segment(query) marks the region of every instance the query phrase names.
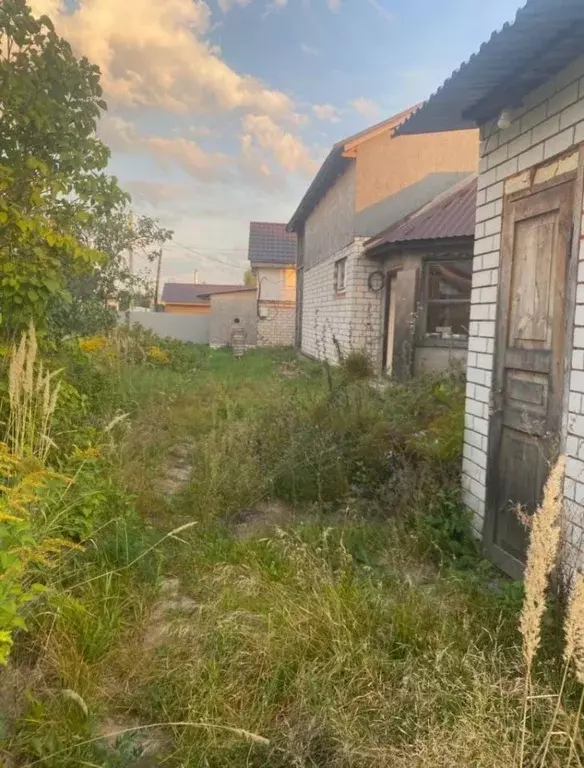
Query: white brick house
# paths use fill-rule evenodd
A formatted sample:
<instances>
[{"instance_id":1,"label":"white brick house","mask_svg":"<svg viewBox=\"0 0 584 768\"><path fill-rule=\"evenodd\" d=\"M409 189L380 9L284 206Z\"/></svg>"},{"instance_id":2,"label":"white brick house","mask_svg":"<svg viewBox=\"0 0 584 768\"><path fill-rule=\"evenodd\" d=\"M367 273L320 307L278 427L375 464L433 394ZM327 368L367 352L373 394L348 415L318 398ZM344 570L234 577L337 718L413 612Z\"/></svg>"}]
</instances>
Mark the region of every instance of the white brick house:
<instances>
[{"instance_id":1,"label":"white brick house","mask_svg":"<svg viewBox=\"0 0 584 768\"><path fill-rule=\"evenodd\" d=\"M498 33L399 129L404 135L481 126L481 140L467 372L467 395L462 479L464 500L473 513L473 525L493 560L513 575L521 574L526 534L512 506L520 504L532 510L539 501L549 464L560 451L568 455L565 483L565 562L569 567L584 566L584 230L583 210L584 166L584 4L579 0L530 0L512 23Z\"/></svg>"},{"instance_id":2,"label":"white brick house","mask_svg":"<svg viewBox=\"0 0 584 768\"><path fill-rule=\"evenodd\" d=\"M296 328L296 235L286 232L286 225L282 223L264 222L250 222L248 257L255 279L257 290L256 308L257 314L257 346L262 347L294 347Z\"/></svg>"},{"instance_id":3,"label":"white brick house","mask_svg":"<svg viewBox=\"0 0 584 768\"><path fill-rule=\"evenodd\" d=\"M394 140L394 131L412 111L408 110L335 145L321 167L289 223L288 230L298 234L297 279L297 345L306 355L336 363L340 354L363 350L380 370L386 351L388 304L385 300L385 283L380 261L368 258L365 247L367 241L424 206L440 194L473 173L477 166L478 131L471 129L463 132L439 134L429 141L415 136Z\"/></svg>"}]
</instances>

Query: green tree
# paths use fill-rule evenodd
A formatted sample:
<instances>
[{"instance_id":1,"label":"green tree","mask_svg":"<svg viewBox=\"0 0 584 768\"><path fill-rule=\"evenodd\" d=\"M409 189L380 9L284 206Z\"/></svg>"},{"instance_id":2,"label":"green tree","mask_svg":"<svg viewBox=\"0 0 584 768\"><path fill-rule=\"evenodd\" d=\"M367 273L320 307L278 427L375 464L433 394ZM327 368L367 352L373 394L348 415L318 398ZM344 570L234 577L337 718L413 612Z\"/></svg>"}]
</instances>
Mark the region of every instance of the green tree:
<instances>
[{"instance_id":1,"label":"green tree","mask_svg":"<svg viewBox=\"0 0 584 768\"><path fill-rule=\"evenodd\" d=\"M102 259L81 275L72 274L67 283L69 298L66 302L59 297L54 298L49 311L51 330L57 336L72 333L90 335L106 329L117 321L117 311L110 305L117 304L124 310L132 303L138 306L150 306L154 296L152 274L149 265L157 261L163 244L172 238L173 232L162 227L157 219L144 215L136 215L127 207L79 224L77 228L77 237L85 246L101 253ZM129 256L132 251L134 259L134 270L130 271Z\"/></svg>"},{"instance_id":2,"label":"green tree","mask_svg":"<svg viewBox=\"0 0 584 768\"><path fill-rule=\"evenodd\" d=\"M244 274L243 282L246 287L255 287L257 284L257 277L252 269L247 269Z\"/></svg>"},{"instance_id":3,"label":"green tree","mask_svg":"<svg viewBox=\"0 0 584 768\"><path fill-rule=\"evenodd\" d=\"M120 189L116 179L105 172L110 150L96 137L97 120L106 106L99 83L99 70L85 59L77 59L66 41L57 35L48 16L35 19L23 0L4 0L0 5L0 307L3 332L13 334L34 319L38 328L42 328L50 303L69 300L68 284L72 278L90 273L108 260L96 242L79 237L80 230L90 231L107 218L126 208L129 198Z\"/></svg>"}]
</instances>

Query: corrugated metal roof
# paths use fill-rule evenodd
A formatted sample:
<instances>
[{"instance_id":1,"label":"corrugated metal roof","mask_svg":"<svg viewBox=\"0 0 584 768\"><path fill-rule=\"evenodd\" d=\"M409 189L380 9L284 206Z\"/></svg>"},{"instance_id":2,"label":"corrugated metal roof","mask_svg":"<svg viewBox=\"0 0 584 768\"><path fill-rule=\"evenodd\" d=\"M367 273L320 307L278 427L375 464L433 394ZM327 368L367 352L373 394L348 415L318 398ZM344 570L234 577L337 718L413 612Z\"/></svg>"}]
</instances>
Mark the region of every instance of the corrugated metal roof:
<instances>
[{"instance_id":1,"label":"corrugated metal roof","mask_svg":"<svg viewBox=\"0 0 584 768\"><path fill-rule=\"evenodd\" d=\"M368 241L365 250L370 251L386 246L415 241L439 240L463 237L474 237L476 212L477 178L473 175L470 179L466 179L440 195L417 212L389 229L379 236Z\"/></svg>"},{"instance_id":2,"label":"corrugated metal roof","mask_svg":"<svg viewBox=\"0 0 584 768\"><path fill-rule=\"evenodd\" d=\"M287 231L285 223L257 222L250 222L248 256L251 264L263 263L284 264L296 264L296 234Z\"/></svg>"},{"instance_id":3,"label":"corrugated metal roof","mask_svg":"<svg viewBox=\"0 0 584 768\"><path fill-rule=\"evenodd\" d=\"M525 94L537 88L584 53L584 0L530 0L517 13L514 21L493 34L469 60L461 65L430 98L397 129L396 135L433 132L471 128L497 117L504 108L519 107Z\"/></svg>"},{"instance_id":4,"label":"corrugated metal roof","mask_svg":"<svg viewBox=\"0 0 584 768\"><path fill-rule=\"evenodd\" d=\"M335 144L321 166L302 199L298 207L286 227L289 232L296 232L299 226L303 223L319 201L336 180L349 166L351 159L344 156L345 146L385 128L390 129L396 128L417 107L411 107L376 124L358 133L343 139Z\"/></svg>"},{"instance_id":5,"label":"corrugated metal roof","mask_svg":"<svg viewBox=\"0 0 584 768\"><path fill-rule=\"evenodd\" d=\"M165 283L160 301L164 303L191 304L209 304L209 294L227 292L244 288L244 286L236 285L202 284L188 283Z\"/></svg>"}]
</instances>

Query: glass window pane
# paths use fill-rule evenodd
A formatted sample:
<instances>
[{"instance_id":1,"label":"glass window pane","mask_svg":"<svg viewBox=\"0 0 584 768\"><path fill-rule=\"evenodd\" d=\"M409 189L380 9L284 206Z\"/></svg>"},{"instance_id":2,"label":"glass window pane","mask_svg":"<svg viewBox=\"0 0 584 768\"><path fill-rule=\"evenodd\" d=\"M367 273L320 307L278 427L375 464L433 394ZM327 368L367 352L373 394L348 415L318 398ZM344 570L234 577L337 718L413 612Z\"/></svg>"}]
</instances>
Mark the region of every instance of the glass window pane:
<instances>
[{"instance_id":1,"label":"glass window pane","mask_svg":"<svg viewBox=\"0 0 584 768\"><path fill-rule=\"evenodd\" d=\"M470 299L472 276L472 259L455 261L428 264L429 275L428 280L428 299Z\"/></svg>"},{"instance_id":2,"label":"glass window pane","mask_svg":"<svg viewBox=\"0 0 584 768\"><path fill-rule=\"evenodd\" d=\"M429 302L427 309L427 331L428 335L438 338L452 338L460 337L464 338L468 337L468 332L470 313L470 302L460 302L456 303L442 302Z\"/></svg>"}]
</instances>

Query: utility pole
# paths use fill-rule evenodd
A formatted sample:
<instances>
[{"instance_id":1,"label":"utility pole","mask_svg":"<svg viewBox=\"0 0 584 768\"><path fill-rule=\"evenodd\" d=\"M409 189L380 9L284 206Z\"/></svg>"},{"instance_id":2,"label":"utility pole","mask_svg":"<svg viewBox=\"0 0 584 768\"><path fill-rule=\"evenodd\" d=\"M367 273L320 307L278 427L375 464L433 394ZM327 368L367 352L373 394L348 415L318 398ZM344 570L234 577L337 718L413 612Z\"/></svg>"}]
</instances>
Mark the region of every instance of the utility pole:
<instances>
[{"instance_id":1,"label":"utility pole","mask_svg":"<svg viewBox=\"0 0 584 768\"><path fill-rule=\"evenodd\" d=\"M128 250L129 252L128 261L130 277L130 287L129 308L130 312L134 307L134 286L133 282L134 274L134 248L133 244L134 228L134 214L132 210L130 214L131 238Z\"/></svg>"},{"instance_id":2,"label":"utility pole","mask_svg":"<svg viewBox=\"0 0 584 768\"><path fill-rule=\"evenodd\" d=\"M157 263L157 267L155 287L154 307L154 311L157 312L159 311L159 294L160 288L161 270L163 254L163 248L161 247L158 254Z\"/></svg>"}]
</instances>

